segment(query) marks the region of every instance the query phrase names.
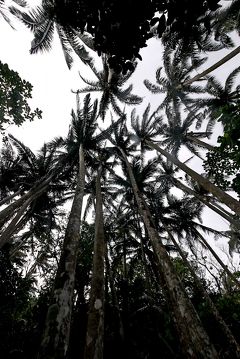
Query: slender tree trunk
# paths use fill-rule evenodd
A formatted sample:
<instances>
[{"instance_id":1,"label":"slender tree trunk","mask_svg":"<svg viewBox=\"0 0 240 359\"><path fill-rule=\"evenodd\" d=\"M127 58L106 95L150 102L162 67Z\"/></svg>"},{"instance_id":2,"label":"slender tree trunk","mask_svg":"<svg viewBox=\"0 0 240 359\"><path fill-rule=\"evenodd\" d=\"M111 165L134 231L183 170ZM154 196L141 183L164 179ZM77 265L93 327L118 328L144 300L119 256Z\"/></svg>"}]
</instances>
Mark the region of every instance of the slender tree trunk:
<instances>
[{"instance_id":1,"label":"slender tree trunk","mask_svg":"<svg viewBox=\"0 0 240 359\"><path fill-rule=\"evenodd\" d=\"M42 194L44 190L45 190L52 180L54 176L54 174L50 174L48 178L44 179L38 184L34 186L26 193L18 199L9 205L0 212L0 229L9 218L13 215L14 211L23 205L25 201L32 198L32 200L36 198L36 193L38 193L38 195Z\"/></svg>"},{"instance_id":2,"label":"slender tree trunk","mask_svg":"<svg viewBox=\"0 0 240 359\"><path fill-rule=\"evenodd\" d=\"M196 137L192 136L189 134L186 135L187 139L189 139L197 145L210 151L213 151L217 148L201 140Z\"/></svg>"},{"instance_id":3,"label":"slender tree trunk","mask_svg":"<svg viewBox=\"0 0 240 359\"><path fill-rule=\"evenodd\" d=\"M196 198L212 210L233 225L240 230L240 223L232 217L231 213L225 211L222 207L218 208L218 207L210 203L205 197L200 195L189 187L184 184L180 181L173 177L172 178L173 182L177 188L181 189L184 193L188 193L188 194L193 196Z\"/></svg>"},{"instance_id":4,"label":"slender tree trunk","mask_svg":"<svg viewBox=\"0 0 240 359\"><path fill-rule=\"evenodd\" d=\"M126 240L126 236L124 231L123 236L123 273L124 281L128 280L127 279L127 255Z\"/></svg>"},{"instance_id":5,"label":"slender tree trunk","mask_svg":"<svg viewBox=\"0 0 240 359\"><path fill-rule=\"evenodd\" d=\"M140 215L136 214L135 218L138 235L140 240L141 248L141 254L142 260L144 267L145 277L148 291L150 292L151 285L150 284L150 277L149 272L146 255L144 245L145 244L143 238L142 229L140 223L139 216Z\"/></svg>"},{"instance_id":6,"label":"slender tree trunk","mask_svg":"<svg viewBox=\"0 0 240 359\"><path fill-rule=\"evenodd\" d=\"M118 147L126 164L128 173L139 210L147 230L151 242L158 261L158 267L160 272L163 277L166 284L168 295L174 316L182 348L185 358L198 359L211 359L218 358L218 355L215 349L210 342L207 334L202 326L201 322L179 279L176 275L173 265L162 243L157 231L154 226L152 218L148 208L140 193L130 165L124 151Z\"/></svg>"},{"instance_id":7,"label":"slender tree trunk","mask_svg":"<svg viewBox=\"0 0 240 359\"><path fill-rule=\"evenodd\" d=\"M199 183L204 189L211 193L216 197L223 203L226 205L237 214L240 215L240 202L235 199L223 191L212 183L206 178L205 178L190 168L180 161L175 157L157 145L149 141L146 141L146 144L153 149L154 149L159 152L164 156L187 174L193 179Z\"/></svg>"},{"instance_id":8,"label":"slender tree trunk","mask_svg":"<svg viewBox=\"0 0 240 359\"><path fill-rule=\"evenodd\" d=\"M211 197L207 197L206 200L210 201L210 203L214 205L214 207L218 208L219 210L223 212L228 216L233 216L231 217L235 218L235 221L238 221L239 224L239 219L236 218L240 218L239 217L228 212L228 210L227 210L220 205L219 205L218 201L219 203L218 199ZM233 224L237 226L237 224L235 223Z\"/></svg>"},{"instance_id":9,"label":"slender tree trunk","mask_svg":"<svg viewBox=\"0 0 240 359\"><path fill-rule=\"evenodd\" d=\"M228 268L222 261L218 255L216 253L205 239L201 234L199 231L195 230L194 231L202 243L204 247L206 247L217 261L223 269L225 272L229 277L235 284L239 288L240 288L240 284L233 274Z\"/></svg>"},{"instance_id":10,"label":"slender tree trunk","mask_svg":"<svg viewBox=\"0 0 240 359\"><path fill-rule=\"evenodd\" d=\"M231 331L221 316L202 284L192 267L189 263L186 256L177 242L165 224L163 222L163 225L169 236L171 240L177 249L184 263L189 270L200 293L202 294L206 301L211 311L211 312L215 319L217 324L224 335L226 339L227 343L228 357L240 358L240 348L233 335Z\"/></svg>"},{"instance_id":11,"label":"slender tree trunk","mask_svg":"<svg viewBox=\"0 0 240 359\"><path fill-rule=\"evenodd\" d=\"M44 332L38 359L65 359L67 353L69 340L73 299L75 278L76 264L80 239L80 230L82 206L84 193L85 181L85 166L83 146L81 144L79 148L79 170L77 184L71 210L69 217L67 226L62 250L55 282L53 293L52 303L48 309Z\"/></svg>"},{"instance_id":12,"label":"slender tree trunk","mask_svg":"<svg viewBox=\"0 0 240 359\"><path fill-rule=\"evenodd\" d=\"M115 310L116 308L119 324L119 338L123 345L124 345L124 328L122 319L120 311L119 303L117 295L115 286L114 285L114 278L113 274L109 261L108 257L108 253L107 244L106 247L105 256L106 270L108 274L110 287L112 295L112 300Z\"/></svg>"},{"instance_id":13,"label":"slender tree trunk","mask_svg":"<svg viewBox=\"0 0 240 359\"><path fill-rule=\"evenodd\" d=\"M21 189L19 189L19 190L12 194L6 197L2 200L0 202L0 206L4 205L5 204L10 201L21 193Z\"/></svg>"},{"instance_id":14,"label":"slender tree trunk","mask_svg":"<svg viewBox=\"0 0 240 359\"><path fill-rule=\"evenodd\" d=\"M88 316L87 330L84 357L86 359L103 359L103 348L104 326L104 269L105 247L104 230L103 211L102 204L101 183L100 183L102 171L102 168L100 164L96 179L96 206L95 229L94 254L93 257L93 268L91 284L90 298Z\"/></svg>"},{"instance_id":15,"label":"slender tree trunk","mask_svg":"<svg viewBox=\"0 0 240 359\"><path fill-rule=\"evenodd\" d=\"M18 223L31 202L31 199L29 199L25 201L25 202L19 210L16 215L11 222L7 227L2 233L0 236L0 249L8 242L11 240L12 235L15 231L18 226Z\"/></svg>"},{"instance_id":16,"label":"slender tree trunk","mask_svg":"<svg viewBox=\"0 0 240 359\"><path fill-rule=\"evenodd\" d=\"M6 244L4 243L10 242L13 234L15 234L18 230L19 232L25 223L26 223L23 216L29 205L44 192L47 188L47 186L45 186L38 192L37 192L25 201L20 208L16 213L15 217L12 220L3 231L0 236L0 249Z\"/></svg>"},{"instance_id":17,"label":"slender tree trunk","mask_svg":"<svg viewBox=\"0 0 240 359\"><path fill-rule=\"evenodd\" d=\"M191 79L183 83L185 84L182 85L187 86L192 84L192 83L201 79L205 76L207 75L221 66L229 60L235 56L240 52L240 46L239 46L233 50L225 56L220 60L213 65L199 74L195 76Z\"/></svg>"}]
</instances>

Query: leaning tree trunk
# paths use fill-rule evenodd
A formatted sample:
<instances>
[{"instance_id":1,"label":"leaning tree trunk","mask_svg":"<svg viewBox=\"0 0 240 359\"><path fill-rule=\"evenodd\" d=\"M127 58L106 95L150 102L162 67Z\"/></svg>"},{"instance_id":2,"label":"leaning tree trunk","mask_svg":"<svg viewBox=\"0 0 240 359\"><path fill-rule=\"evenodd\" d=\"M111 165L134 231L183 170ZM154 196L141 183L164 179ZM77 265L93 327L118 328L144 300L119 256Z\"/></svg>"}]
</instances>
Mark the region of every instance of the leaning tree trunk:
<instances>
[{"instance_id":1,"label":"leaning tree trunk","mask_svg":"<svg viewBox=\"0 0 240 359\"><path fill-rule=\"evenodd\" d=\"M80 240L80 230L82 207L85 183L85 166L83 146L81 144L79 148L79 170L76 188L71 210L68 221L62 250L54 285L52 302L48 309L44 332L38 359L65 359L67 353L69 341L72 310L75 278L76 265L78 253L78 248Z\"/></svg>"},{"instance_id":2,"label":"leaning tree trunk","mask_svg":"<svg viewBox=\"0 0 240 359\"><path fill-rule=\"evenodd\" d=\"M28 206L37 198L47 189L47 185L43 187L37 192L25 201L16 213L16 214L12 220L2 232L0 236L0 249L8 242L10 242L12 238L13 234L21 230L25 223L26 223L24 219L24 214L27 210Z\"/></svg>"},{"instance_id":3,"label":"leaning tree trunk","mask_svg":"<svg viewBox=\"0 0 240 359\"><path fill-rule=\"evenodd\" d=\"M240 46L239 46L233 50L228 54L225 56L220 60L210 67L199 74L195 76L191 79L184 82L183 84L184 86L188 86L190 85L194 82L202 79L202 78L218 68L235 56L239 53L240 53Z\"/></svg>"},{"instance_id":4,"label":"leaning tree trunk","mask_svg":"<svg viewBox=\"0 0 240 359\"><path fill-rule=\"evenodd\" d=\"M104 276L104 269L105 247L104 231L103 210L102 204L101 183L100 183L102 171L102 168L100 164L96 178L96 204L95 227L95 239L94 243L93 266L90 296L88 316L86 339L84 357L86 359L102 359L103 357L104 320L104 283L105 285Z\"/></svg>"},{"instance_id":5,"label":"leaning tree trunk","mask_svg":"<svg viewBox=\"0 0 240 359\"><path fill-rule=\"evenodd\" d=\"M193 142L200 147L207 149L208 151L212 151L216 150L216 147L213 146L201 140L194 136L193 137L190 133L186 135L187 139L191 140Z\"/></svg>"},{"instance_id":6,"label":"leaning tree trunk","mask_svg":"<svg viewBox=\"0 0 240 359\"><path fill-rule=\"evenodd\" d=\"M230 214L232 213L227 212L220 206L218 207L214 205L210 202L203 196L199 194L195 191L177 179L173 177L172 178L173 184L178 188L182 190L183 192L193 196L223 218L240 230L240 222L233 218L234 217Z\"/></svg>"},{"instance_id":7,"label":"leaning tree trunk","mask_svg":"<svg viewBox=\"0 0 240 359\"><path fill-rule=\"evenodd\" d=\"M28 199L22 206L19 210L16 215L13 219L0 235L0 249L8 242L11 240L12 236L15 232L19 222L24 215L24 214L31 202L31 199Z\"/></svg>"},{"instance_id":8,"label":"leaning tree trunk","mask_svg":"<svg viewBox=\"0 0 240 359\"><path fill-rule=\"evenodd\" d=\"M174 316L177 329L185 358L198 359L211 359L218 358L218 354L212 344L210 343L209 338L203 327L201 322L179 279L176 274L172 263L153 223L151 215L145 201L140 193L129 162L125 153L120 147L118 147L126 164L128 173L139 210L146 228L154 251L158 260L158 268L166 284L166 288L170 303Z\"/></svg>"},{"instance_id":9,"label":"leaning tree trunk","mask_svg":"<svg viewBox=\"0 0 240 359\"><path fill-rule=\"evenodd\" d=\"M164 227L168 234L170 238L180 255L184 263L189 270L199 291L203 296L216 322L223 334L226 341L227 347L228 357L236 358L240 358L240 348L233 335L231 331L221 316L202 284L189 262L186 256L172 234L171 233L166 225L162 222Z\"/></svg>"},{"instance_id":10,"label":"leaning tree trunk","mask_svg":"<svg viewBox=\"0 0 240 359\"><path fill-rule=\"evenodd\" d=\"M223 269L224 271L229 277L237 286L240 290L240 284L233 274L223 262L220 258L216 253L205 239L198 230L195 229L194 231L196 235L200 240L200 241L204 247L206 247L213 256Z\"/></svg>"},{"instance_id":11,"label":"leaning tree trunk","mask_svg":"<svg viewBox=\"0 0 240 359\"><path fill-rule=\"evenodd\" d=\"M30 199L32 200L36 198L36 194L38 194L38 196L43 193L52 180L55 174L56 173L53 173L36 185L33 186L30 190L15 201L3 209L0 213L0 228L9 220L17 209L21 207L24 203Z\"/></svg>"},{"instance_id":12,"label":"leaning tree trunk","mask_svg":"<svg viewBox=\"0 0 240 359\"><path fill-rule=\"evenodd\" d=\"M0 201L0 207L10 201L21 193L22 190L20 188L19 190L12 194L4 198Z\"/></svg>"},{"instance_id":13,"label":"leaning tree trunk","mask_svg":"<svg viewBox=\"0 0 240 359\"><path fill-rule=\"evenodd\" d=\"M159 152L164 156L187 174L199 184L207 191L211 193L238 215L240 215L240 202L235 199L223 191L212 183L206 178L205 178L196 172L180 161L175 157L163 149L158 146L158 145L146 140L146 144L151 148Z\"/></svg>"}]
</instances>

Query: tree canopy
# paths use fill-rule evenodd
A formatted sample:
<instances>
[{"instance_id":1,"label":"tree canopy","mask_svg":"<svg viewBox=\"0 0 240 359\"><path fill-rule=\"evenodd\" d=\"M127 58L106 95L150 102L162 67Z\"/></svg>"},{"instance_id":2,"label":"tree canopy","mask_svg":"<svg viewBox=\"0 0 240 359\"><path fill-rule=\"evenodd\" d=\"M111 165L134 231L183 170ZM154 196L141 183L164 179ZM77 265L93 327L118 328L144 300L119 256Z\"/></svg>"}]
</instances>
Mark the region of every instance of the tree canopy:
<instances>
[{"instance_id":1,"label":"tree canopy","mask_svg":"<svg viewBox=\"0 0 240 359\"><path fill-rule=\"evenodd\" d=\"M28 81L22 80L17 72L9 69L8 65L0 62L0 130L4 130L5 127L12 124L19 126L25 121L28 120L32 121L36 118L41 118L42 112L37 108L32 112L30 107L28 103L28 99L32 98L32 85Z\"/></svg>"},{"instance_id":2,"label":"tree canopy","mask_svg":"<svg viewBox=\"0 0 240 359\"><path fill-rule=\"evenodd\" d=\"M240 53L234 41L239 32L239 0L235 0L228 4L214 0L200 1L144 1L73 1L43 0L37 8L9 7L12 15L21 20L33 34L30 54L51 50L55 30L70 70L73 60L79 68L79 88L71 90L77 96L69 116L68 132L46 142L35 152L16 136L6 133L0 149L0 310L2 314L0 352L6 359L67 359L158 358L160 352L165 359L219 359L240 358L240 325L239 316L240 282L239 259L240 201L236 198L239 193L239 102L239 65L227 75L224 83L214 70L220 68L224 73L228 61ZM31 96L32 86L2 64L3 75L0 80L3 107L2 126L17 124L41 115L39 110L31 111L27 101ZM147 73L137 73L139 53L150 38L161 46L162 57L155 69L149 68ZM135 84L136 74L147 90L142 95ZM206 67L213 53L218 59L212 66ZM149 79L155 72L157 84ZM219 134L218 144L211 136ZM224 57L221 50L229 52Z\"/></svg>"}]
</instances>

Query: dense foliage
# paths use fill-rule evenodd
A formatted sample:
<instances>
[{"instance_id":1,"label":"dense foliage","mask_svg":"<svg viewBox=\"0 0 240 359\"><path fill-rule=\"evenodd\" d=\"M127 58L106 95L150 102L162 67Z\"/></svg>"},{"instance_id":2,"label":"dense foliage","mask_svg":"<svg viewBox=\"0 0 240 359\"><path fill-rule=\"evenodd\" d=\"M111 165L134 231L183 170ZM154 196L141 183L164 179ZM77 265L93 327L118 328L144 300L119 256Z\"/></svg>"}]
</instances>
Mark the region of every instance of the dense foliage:
<instances>
[{"instance_id":1,"label":"dense foliage","mask_svg":"<svg viewBox=\"0 0 240 359\"><path fill-rule=\"evenodd\" d=\"M41 111L38 109L36 109L32 112L27 100L31 98L32 86L29 82L21 79L18 73L14 71L9 69L8 65L0 62L0 130L3 130L8 125L14 124L20 126L24 121L29 120L31 121L35 118L41 118Z\"/></svg>"},{"instance_id":2,"label":"dense foliage","mask_svg":"<svg viewBox=\"0 0 240 359\"><path fill-rule=\"evenodd\" d=\"M217 185L222 187L224 190L231 189L238 193L240 196L240 129L239 122L240 120L239 99L236 104L227 104L222 109L222 116L219 118L223 125L224 135L218 137L218 142L220 145L213 150L215 151L210 151L207 155L207 159L205 162L205 169Z\"/></svg>"},{"instance_id":3,"label":"dense foliage","mask_svg":"<svg viewBox=\"0 0 240 359\"><path fill-rule=\"evenodd\" d=\"M218 66L227 67L226 62L240 52L240 47L236 47L211 67L201 72L213 52L235 46L231 36L232 31L239 35L239 0L223 2L221 9L217 1L128 1L128 8L119 1L44 1L37 9L9 8L34 34L31 53L50 49L55 29L59 37L67 64L71 67L73 50L80 61L80 78L85 84L76 91L76 105L72 111L68 133L44 144L36 154L20 140L9 134L2 143L0 157L0 330L1 340L0 351L4 358L49 359L157 358L216 359L240 358L240 294L239 256L240 202L228 193L229 187L239 193L239 97L239 67L229 74L224 84L211 73ZM158 98L157 109L148 103L143 111L138 105L146 99L133 94L132 76L138 69L136 60L146 41L157 33L162 42L162 62L156 70L156 82L143 78L147 96ZM17 103L5 102L5 108L13 114L3 122L21 124L23 120L40 115L39 109L32 114L25 100L31 95L31 85L19 79L18 75L3 65ZM216 122L223 124L223 132L219 138L220 146L212 145L210 141ZM206 225L206 209L217 218L213 228ZM220 255L213 239L218 239L230 250ZM206 174L192 169L196 159L205 165ZM221 218L230 225L225 231L219 230L217 221ZM86 67L93 72L94 80L82 76ZM95 61L97 56L102 56L98 66ZM10 95L3 89L3 99ZM94 100L96 91L101 96ZM128 106L135 106L131 113Z\"/></svg>"}]
</instances>

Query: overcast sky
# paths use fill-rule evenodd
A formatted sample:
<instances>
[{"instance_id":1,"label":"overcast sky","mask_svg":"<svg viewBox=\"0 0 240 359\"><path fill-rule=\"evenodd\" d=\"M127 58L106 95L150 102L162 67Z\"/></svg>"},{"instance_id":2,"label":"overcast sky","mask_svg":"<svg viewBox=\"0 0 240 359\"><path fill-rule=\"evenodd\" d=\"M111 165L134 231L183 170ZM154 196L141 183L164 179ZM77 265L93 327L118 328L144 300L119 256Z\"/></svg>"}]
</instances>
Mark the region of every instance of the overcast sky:
<instances>
[{"instance_id":1,"label":"overcast sky","mask_svg":"<svg viewBox=\"0 0 240 359\"><path fill-rule=\"evenodd\" d=\"M26 122L20 127L12 126L8 128L8 131L18 138L33 150L39 149L42 144L59 135L66 136L70 121L70 113L72 108L75 108L75 95L71 93L71 89L75 90L79 88L83 85L78 76L78 70L84 75L88 74L86 67L76 59L75 63L71 71L69 71L65 62L59 42L56 36L51 51L47 53L41 53L34 55L29 54L30 45L33 35L19 22L14 23L16 30L14 30L2 19L0 19L0 59L3 63L7 63L11 69L17 71L22 78L29 81L33 86L33 98L31 102L32 108L39 107L43 112L43 118L30 123ZM162 57L160 41L150 40L148 48L143 49L141 53L143 61L139 63L138 69L130 81L134 83L133 93L144 96L144 101L140 108L141 110L145 108L148 102L151 102L152 108L155 109L159 101L157 95L153 96L147 91L143 85L143 80L147 78L154 82L156 69L160 66ZM233 69L239 65L240 54L239 56L230 61L221 68L214 72L218 78L224 80ZM227 227L225 222L217 217L208 210L204 220L205 224L213 227L217 224L219 228L226 229ZM204 65L204 69L218 60L230 50L225 50L210 55L208 63ZM219 133L216 131L211 141L215 141ZM199 162L197 161L191 164L194 167L198 166Z\"/></svg>"}]
</instances>

